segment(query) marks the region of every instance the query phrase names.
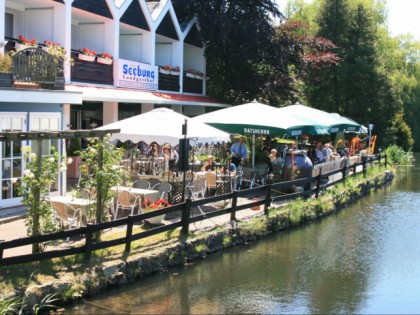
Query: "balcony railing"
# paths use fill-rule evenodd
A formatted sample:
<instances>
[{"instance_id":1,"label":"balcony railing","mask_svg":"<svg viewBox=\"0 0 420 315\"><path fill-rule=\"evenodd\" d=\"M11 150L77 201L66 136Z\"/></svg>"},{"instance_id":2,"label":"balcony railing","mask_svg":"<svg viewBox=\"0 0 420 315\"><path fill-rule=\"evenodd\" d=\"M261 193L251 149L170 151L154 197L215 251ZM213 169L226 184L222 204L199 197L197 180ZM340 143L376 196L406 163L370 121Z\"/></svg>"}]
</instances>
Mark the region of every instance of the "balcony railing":
<instances>
[{"instance_id":1,"label":"balcony railing","mask_svg":"<svg viewBox=\"0 0 420 315\"><path fill-rule=\"evenodd\" d=\"M192 78L187 76L185 72L184 74L183 79L183 92L187 93L202 94L203 94L203 79Z\"/></svg>"},{"instance_id":2,"label":"balcony railing","mask_svg":"<svg viewBox=\"0 0 420 315\"><path fill-rule=\"evenodd\" d=\"M74 61L74 63L71 68L71 80L79 82L92 83L110 85L114 85L113 70L113 64L109 65L96 62L95 61L91 62L78 59L78 52L72 52L71 56Z\"/></svg>"},{"instance_id":3,"label":"balcony railing","mask_svg":"<svg viewBox=\"0 0 420 315\"><path fill-rule=\"evenodd\" d=\"M12 58L12 73L8 79L2 77L1 84L4 87L11 87L34 88L51 89L64 90L63 62L61 59L51 55L40 48L34 47L30 47L17 51Z\"/></svg>"}]
</instances>

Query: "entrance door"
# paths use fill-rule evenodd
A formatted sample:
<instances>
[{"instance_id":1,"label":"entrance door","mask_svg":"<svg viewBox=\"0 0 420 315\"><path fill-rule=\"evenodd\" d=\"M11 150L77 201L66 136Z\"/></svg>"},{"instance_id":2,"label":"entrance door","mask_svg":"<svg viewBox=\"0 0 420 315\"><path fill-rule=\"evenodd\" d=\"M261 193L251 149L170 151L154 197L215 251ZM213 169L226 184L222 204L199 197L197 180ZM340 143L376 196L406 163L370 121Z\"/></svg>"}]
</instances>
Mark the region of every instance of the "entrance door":
<instances>
[{"instance_id":1,"label":"entrance door","mask_svg":"<svg viewBox=\"0 0 420 315\"><path fill-rule=\"evenodd\" d=\"M59 131L61 124L61 113L30 113L30 122L29 127L30 131ZM42 153L36 151L36 146L35 142L31 142L31 151L36 153L37 155L41 154L44 158L50 156L51 149L52 145L59 153L60 159L61 157L62 139L46 139L42 141ZM62 173L57 173L57 178L54 184L50 188L50 195L59 195L61 184L63 181Z\"/></svg>"},{"instance_id":2,"label":"entrance door","mask_svg":"<svg viewBox=\"0 0 420 315\"><path fill-rule=\"evenodd\" d=\"M16 206L21 204L21 199L18 188L21 186L21 180L23 172L23 154L21 150L22 146L22 141L6 141L0 143L1 169L0 181L1 183L1 193L0 204L2 208ZM26 113L0 113L0 131L5 132L22 132L26 131Z\"/></svg>"}]
</instances>

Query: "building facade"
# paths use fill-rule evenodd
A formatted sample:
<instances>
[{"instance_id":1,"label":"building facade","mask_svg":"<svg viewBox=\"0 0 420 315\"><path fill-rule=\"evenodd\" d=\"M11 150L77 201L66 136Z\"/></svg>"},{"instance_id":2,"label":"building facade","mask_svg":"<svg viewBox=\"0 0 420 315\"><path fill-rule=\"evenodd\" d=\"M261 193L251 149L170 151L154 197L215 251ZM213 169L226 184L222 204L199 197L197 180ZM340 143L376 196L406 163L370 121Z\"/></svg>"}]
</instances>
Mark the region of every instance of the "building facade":
<instances>
[{"instance_id":1,"label":"building facade","mask_svg":"<svg viewBox=\"0 0 420 315\"><path fill-rule=\"evenodd\" d=\"M5 85L0 76L0 132L13 131L90 129L164 106L188 116L203 114L210 108L227 106L206 96L206 64L203 45L199 37L196 20L179 21L170 0L153 1L143 0L0 0L0 53L14 52L11 82ZM20 149L25 143L1 142L0 152L2 169L2 194L0 200L0 208L20 205L20 199L16 192L16 186L11 179L23 176L24 163ZM65 50L65 58L58 58L48 47L58 45ZM65 188L65 179L59 179L56 190L62 193ZM64 143L50 143L62 151Z\"/></svg>"}]
</instances>

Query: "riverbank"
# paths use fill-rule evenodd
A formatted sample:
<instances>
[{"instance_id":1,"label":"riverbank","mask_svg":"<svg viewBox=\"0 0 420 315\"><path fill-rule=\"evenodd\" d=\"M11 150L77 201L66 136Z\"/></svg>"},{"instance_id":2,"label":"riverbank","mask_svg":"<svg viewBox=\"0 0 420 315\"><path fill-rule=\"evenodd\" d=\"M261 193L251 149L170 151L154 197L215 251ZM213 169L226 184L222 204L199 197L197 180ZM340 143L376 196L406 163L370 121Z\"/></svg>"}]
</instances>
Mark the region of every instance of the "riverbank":
<instances>
[{"instance_id":1,"label":"riverbank","mask_svg":"<svg viewBox=\"0 0 420 315\"><path fill-rule=\"evenodd\" d=\"M76 299L103 291L114 285L124 284L172 267L182 265L204 257L215 252L261 239L271 234L300 224L309 223L326 215L333 213L392 180L393 174L388 171L384 173L382 168L379 174L371 174L365 179L361 177L347 180L345 185L340 184L327 191L317 200L308 199L307 201L298 200L284 206L270 208L269 215L265 216L262 212L254 212L248 217L244 217L235 224L199 230L185 239L181 239L176 236L138 250L127 256L121 253L113 253L104 258L97 257L87 264L77 258L62 260L62 264L56 263L54 268L48 273L43 269L43 273L35 276L35 283L15 285L16 291L10 292L9 296L25 293L28 306L39 303L40 299L50 293L57 292L61 294L64 301L70 302ZM32 271L41 265L31 264Z\"/></svg>"}]
</instances>

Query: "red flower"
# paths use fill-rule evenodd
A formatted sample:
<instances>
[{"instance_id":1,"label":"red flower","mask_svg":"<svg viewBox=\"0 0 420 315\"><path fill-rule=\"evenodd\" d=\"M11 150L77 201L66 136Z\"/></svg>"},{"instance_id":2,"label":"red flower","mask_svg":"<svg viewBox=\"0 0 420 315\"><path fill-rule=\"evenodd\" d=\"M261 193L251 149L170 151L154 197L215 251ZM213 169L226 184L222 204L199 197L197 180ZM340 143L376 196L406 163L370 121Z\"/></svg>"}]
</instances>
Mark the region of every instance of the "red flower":
<instances>
[{"instance_id":1,"label":"red flower","mask_svg":"<svg viewBox=\"0 0 420 315\"><path fill-rule=\"evenodd\" d=\"M79 49L80 53L84 55L91 56L95 56L97 55L96 51L85 48L81 49Z\"/></svg>"},{"instance_id":2,"label":"red flower","mask_svg":"<svg viewBox=\"0 0 420 315\"><path fill-rule=\"evenodd\" d=\"M147 210L156 210L161 209L165 207L171 206L168 201L164 199L160 199L152 202L150 198L146 198L144 202L143 201L143 205L146 209Z\"/></svg>"},{"instance_id":3,"label":"red flower","mask_svg":"<svg viewBox=\"0 0 420 315\"><path fill-rule=\"evenodd\" d=\"M37 44L36 40L33 38L30 40L29 40L23 36L21 35L20 34L18 38L20 42L20 43L25 45L36 46Z\"/></svg>"},{"instance_id":4,"label":"red flower","mask_svg":"<svg viewBox=\"0 0 420 315\"><path fill-rule=\"evenodd\" d=\"M98 55L102 58L107 59L113 59L113 57L109 54L105 52L105 53L100 54L102 55Z\"/></svg>"}]
</instances>

